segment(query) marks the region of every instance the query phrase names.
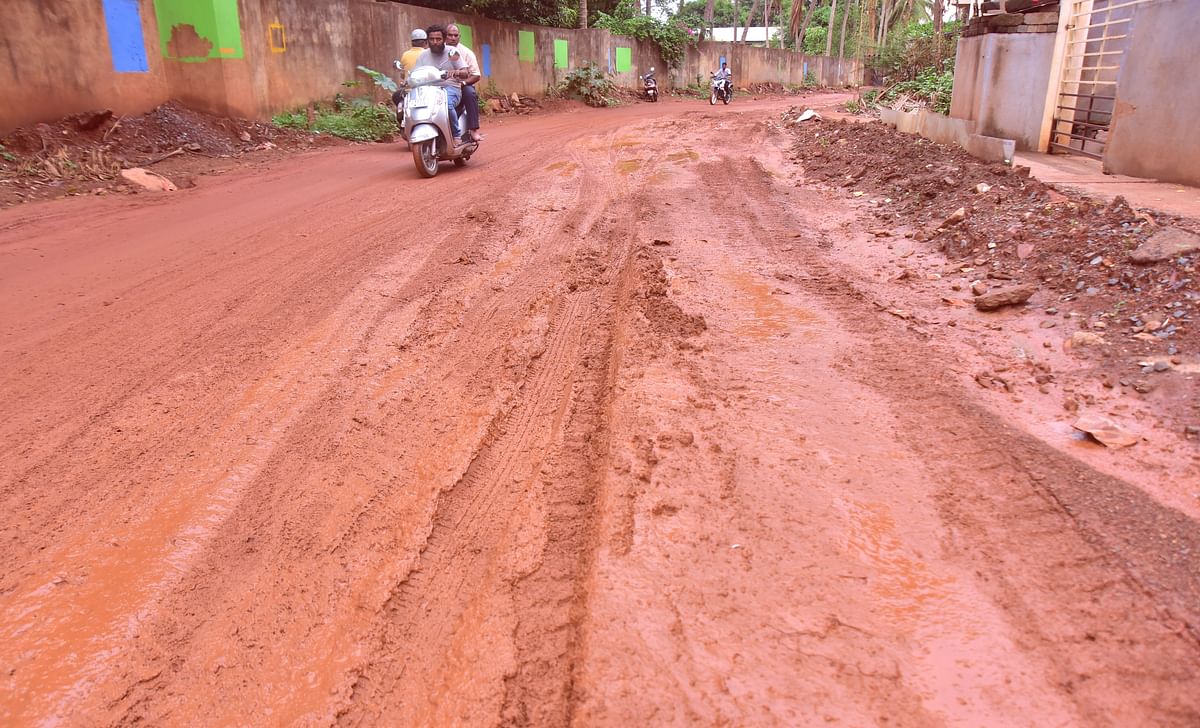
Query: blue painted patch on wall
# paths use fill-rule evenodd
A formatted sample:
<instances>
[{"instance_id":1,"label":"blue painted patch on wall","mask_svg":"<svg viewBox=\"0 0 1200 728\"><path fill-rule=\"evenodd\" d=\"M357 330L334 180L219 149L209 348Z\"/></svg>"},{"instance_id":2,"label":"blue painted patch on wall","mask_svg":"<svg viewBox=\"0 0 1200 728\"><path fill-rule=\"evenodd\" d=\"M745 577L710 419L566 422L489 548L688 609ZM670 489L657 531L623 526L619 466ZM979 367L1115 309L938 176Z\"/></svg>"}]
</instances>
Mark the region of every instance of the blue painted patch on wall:
<instances>
[{"instance_id":1,"label":"blue painted patch on wall","mask_svg":"<svg viewBox=\"0 0 1200 728\"><path fill-rule=\"evenodd\" d=\"M112 62L115 71L123 73L147 73L149 69L138 0L103 0L103 8Z\"/></svg>"}]
</instances>

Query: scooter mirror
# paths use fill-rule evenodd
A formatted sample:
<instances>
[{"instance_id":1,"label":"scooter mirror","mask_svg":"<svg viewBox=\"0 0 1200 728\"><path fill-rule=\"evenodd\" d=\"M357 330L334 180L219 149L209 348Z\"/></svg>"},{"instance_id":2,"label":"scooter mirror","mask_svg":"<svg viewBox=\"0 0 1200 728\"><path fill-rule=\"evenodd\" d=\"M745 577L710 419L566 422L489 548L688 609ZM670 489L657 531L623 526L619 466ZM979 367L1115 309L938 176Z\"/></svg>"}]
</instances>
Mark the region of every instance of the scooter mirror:
<instances>
[{"instance_id":1,"label":"scooter mirror","mask_svg":"<svg viewBox=\"0 0 1200 728\"><path fill-rule=\"evenodd\" d=\"M652 66L650 69L651 72L653 72L655 71L655 67Z\"/></svg>"},{"instance_id":2,"label":"scooter mirror","mask_svg":"<svg viewBox=\"0 0 1200 728\"><path fill-rule=\"evenodd\" d=\"M395 69L398 70L402 70L403 66L400 60L393 60L392 64Z\"/></svg>"}]
</instances>

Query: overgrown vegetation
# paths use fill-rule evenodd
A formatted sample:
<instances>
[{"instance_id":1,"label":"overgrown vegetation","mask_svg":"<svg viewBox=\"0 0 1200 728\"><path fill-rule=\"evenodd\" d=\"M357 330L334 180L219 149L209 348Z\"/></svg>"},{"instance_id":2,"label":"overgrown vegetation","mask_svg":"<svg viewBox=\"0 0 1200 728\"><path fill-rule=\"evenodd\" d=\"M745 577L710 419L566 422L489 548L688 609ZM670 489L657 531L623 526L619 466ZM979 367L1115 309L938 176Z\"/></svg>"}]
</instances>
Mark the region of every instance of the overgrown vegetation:
<instances>
[{"instance_id":1,"label":"overgrown vegetation","mask_svg":"<svg viewBox=\"0 0 1200 728\"><path fill-rule=\"evenodd\" d=\"M677 68L682 64L687 44L692 41L686 26L676 22L665 22L647 15L638 14L633 0L621 0L611 15L603 12L598 13L594 26L608 30L615 34L651 42L657 45L664 61L671 67Z\"/></svg>"},{"instance_id":2,"label":"overgrown vegetation","mask_svg":"<svg viewBox=\"0 0 1200 728\"><path fill-rule=\"evenodd\" d=\"M310 116L307 110L298 110L275 115L271 120L276 126L329 134L354 141L377 141L387 138L396 131L394 112L386 106L364 98L344 99L339 93L332 103L319 105L313 109L311 125L309 121Z\"/></svg>"},{"instance_id":3,"label":"overgrown vegetation","mask_svg":"<svg viewBox=\"0 0 1200 728\"><path fill-rule=\"evenodd\" d=\"M581 98L587 105L595 107L607 107L616 103L613 97L615 86L611 78L597 66L589 63L585 63L580 67L568 73L553 91L555 95Z\"/></svg>"},{"instance_id":4,"label":"overgrown vegetation","mask_svg":"<svg viewBox=\"0 0 1200 728\"><path fill-rule=\"evenodd\" d=\"M891 32L870 65L878 72L892 80L914 80L925 71L932 69L941 72L953 68L957 36L961 29L961 24L957 22L947 23L941 35L935 33L932 22L912 22Z\"/></svg>"},{"instance_id":5,"label":"overgrown vegetation","mask_svg":"<svg viewBox=\"0 0 1200 728\"><path fill-rule=\"evenodd\" d=\"M918 72L916 79L902 81L895 84L883 94L880 100L885 103L890 103L904 95L928 103L931 109L942 114L949 114L951 103L954 75L952 70L940 71L935 68L927 68Z\"/></svg>"}]
</instances>

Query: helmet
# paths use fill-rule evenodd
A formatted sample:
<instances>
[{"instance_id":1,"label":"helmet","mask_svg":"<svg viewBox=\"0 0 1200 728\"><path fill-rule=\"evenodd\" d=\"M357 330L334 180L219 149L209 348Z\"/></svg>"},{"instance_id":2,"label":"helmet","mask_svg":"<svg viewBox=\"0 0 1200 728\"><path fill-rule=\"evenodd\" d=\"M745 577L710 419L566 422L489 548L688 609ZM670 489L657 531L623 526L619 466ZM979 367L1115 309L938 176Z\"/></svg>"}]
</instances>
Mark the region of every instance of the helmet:
<instances>
[{"instance_id":1,"label":"helmet","mask_svg":"<svg viewBox=\"0 0 1200 728\"><path fill-rule=\"evenodd\" d=\"M427 35L425 30L421 29L414 29L411 34L411 40L415 41L422 40L427 40Z\"/></svg>"}]
</instances>

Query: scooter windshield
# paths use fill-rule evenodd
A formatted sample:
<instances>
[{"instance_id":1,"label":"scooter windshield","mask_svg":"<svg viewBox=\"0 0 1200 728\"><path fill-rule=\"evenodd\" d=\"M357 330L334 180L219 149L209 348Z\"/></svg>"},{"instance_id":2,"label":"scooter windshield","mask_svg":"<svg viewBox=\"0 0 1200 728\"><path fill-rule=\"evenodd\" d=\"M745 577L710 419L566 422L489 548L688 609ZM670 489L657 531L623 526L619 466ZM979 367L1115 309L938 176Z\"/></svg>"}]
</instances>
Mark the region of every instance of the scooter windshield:
<instances>
[{"instance_id":1,"label":"scooter windshield","mask_svg":"<svg viewBox=\"0 0 1200 728\"><path fill-rule=\"evenodd\" d=\"M434 84L442 81L442 73L438 68L431 66L416 67L409 75L408 80L408 86L420 86Z\"/></svg>"}]
</instances>

